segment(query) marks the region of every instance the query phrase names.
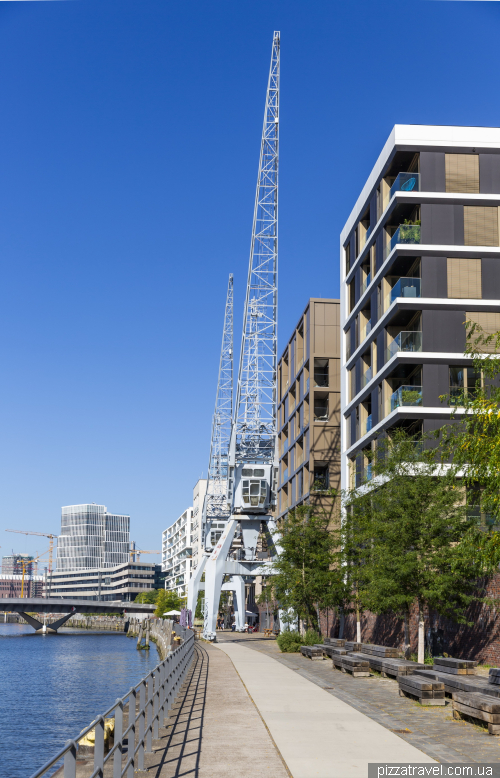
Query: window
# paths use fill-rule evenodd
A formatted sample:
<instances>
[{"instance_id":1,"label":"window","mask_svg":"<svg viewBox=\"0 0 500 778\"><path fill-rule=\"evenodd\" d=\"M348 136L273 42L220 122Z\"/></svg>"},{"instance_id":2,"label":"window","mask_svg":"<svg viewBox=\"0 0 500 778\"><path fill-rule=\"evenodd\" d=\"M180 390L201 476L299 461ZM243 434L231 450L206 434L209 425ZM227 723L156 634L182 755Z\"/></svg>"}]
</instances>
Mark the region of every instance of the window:
<instances>
[{"instance_id":1,"label":"window","mask_svg":"<svg viewBox=\"0 0 500 778\"><path fill-rule=\"evenodd\" d=\"M349 272L350 268L350 242L345 246L345 250L346 270L346 276Z\"/></svg>"},{"instance_id":2,"label":"window","mask_svg":"<svg viewBox=\"0 0 500 778\"><path fill-rule=\"evenodd\" d=\"M482 299L481 266L481 259L459 258L447 258L447 290L448 298L457 298L478 299Z\"/></svg>"},{"instance_id":3,"label":"window","mask_svg":"<svg viewBox=\"0 0 500 778\"><path fill-rule=\"evenodd\" d=\"M478 383L481 379L480 371L476 371L474 367L449 366L449 386L450 404L457 404L464 393L469 395L473 395Z\"/></svg>"},{"instance_id":4,"label":"window","mask_svg":"<svg viewBox=\"0 0 500 778\"><path fill-rule=\"evenodd\" d=\"M355 305L355 284L354 280L348 285L349 303L349 314L354 309Z\"/></svg>"},{"instance_id":5,"label":"window","mask_svg":"<svg viewBox=\"0 0 500 778\"><path fill-rule=\"evenodd\" d=\"M252 506L264 505L267 493L267 482L264 480L261 481L257 480L242 480L242 492L243 502Z\"/></svg>"},{"instance_id":6,"label":"window","mask_svg":"<svg viewBox=\"0 0 500 778\"><path fill-rule=\"evenodd\" d=\"M498 207L464 206L464 244L478 246L499 246L498 233Z\"/></svg>"},{"instance_id":7,"label":"window","mask_svg":"<svg viewBox=\"0 0 500 778\"><path fill-rule=\"evenodd\" d=\"M470 154L445 154L445 170L446 192L467 193L479 193L479 156Z\"/></svg>"},{"instance_id":8,"label":"window","mask_svg":"<svg viewBox=\"0 0 500 778\"><path fill-rule=\"evenodd\" d=\"M317 464L314 468L313 483L313 491L327 490L329 486L329 478L328 465L321 465Z\"/></svg>"},{"instance_id":9,"label":"window","mask_svg":"<svg viewBox=\"0 0 500 778\"><path fill-rule=\"evenodd\" d=\"M328 397L315 397L314 402L314 419L317 421L328 421L328 415L329 417L328 408Z\"/></svg>"},{"instance_id":10,"label":"window","mask_svg":"<svg viewBox=\"0 0 500 778\"><path fill-rule=\"evenodd\" d=\"M320 359L314 358L314 381L316 387L329 387L329 359Z\"/></svg>"},{"instance_id":11,"label":"window","mask_svg":"<svg viewBox=\"0 0 500 778\"><path fill-rule=\"evenodd\" d=\"M475 518L480 526L484 528L490 528L496 524L494 515L483 511L481 503L482 491L481 487L477 484L466 487L466 496L467 516L470 518Z\"/></svg>"},{"instance_id":12,"label":"window","mask_svg":"<svg viewBox=\"0 0 500 778\"><path fill-rule=\"evenodd\" d=\"M494 334L500 331L500 313L492 312L466 312L466 320L476 323L480 326L486 335ZM481 350L486 353L496 353L496 348L495 339L489 344L485 345L481 345Z\"/></svg>"}]
</instances>

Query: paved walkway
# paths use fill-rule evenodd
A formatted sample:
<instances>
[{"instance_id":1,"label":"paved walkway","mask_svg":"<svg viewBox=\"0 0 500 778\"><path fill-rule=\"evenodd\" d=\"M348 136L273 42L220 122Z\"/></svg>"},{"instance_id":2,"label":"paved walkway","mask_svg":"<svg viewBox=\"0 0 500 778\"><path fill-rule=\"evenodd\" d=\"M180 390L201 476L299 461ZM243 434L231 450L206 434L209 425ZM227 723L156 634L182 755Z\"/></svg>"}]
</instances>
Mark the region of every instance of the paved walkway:
<instances>
[{"instance_id":1,"label":"paved walkway","mask_svg":"<svg viewBox=\"0 0 500 778\"><path fill-rule=\"evenodd\" d=\"M367 778L369 763L378 762L409 763L434 763L433 759L380 724L322 688L265 653L251 649L252 640L247 643L228 640L219 644L220 649L229 656L260 712L293 778Z\"/></svg>"},{"instance_id":2,"label":"paved walkway","mask_svg":"<svg viewBox=\"0 0 500 778\"><path fill-rule=\"evenodd\" d=\"M195 657L178 699L170 714L167 727L160 729L160 739L153 741L153 754L145 754L145 766L150 778L252 778L264 776L271 778L289 778L289 774L255 706L244 687L230 659L216 647L198 641L195 645Z\"/></svg>"},{"instance_id":3,"label":"paved walkway","mask_svg":"<svg viewBox=\"0 0 500 778\"><path fill-rule=\"evenodd\" d=\"M500 763L500 738L490 736L486 730L473 724L454 720L451 714L451 701L447 700L447 707L424 707L406 698L399 697L397 681L374 674L371 678L356 678L332 668L332 661L313 662L299 654L281 654L275 639L265 639L260 635L236 635L228 633L218 633L218 642L230 641L232 645L240 645L259 653L288 668L296 674L318 686L330 695L342 701L384 727L437 761L444 763Z\"/></svg>"}]
</instances>

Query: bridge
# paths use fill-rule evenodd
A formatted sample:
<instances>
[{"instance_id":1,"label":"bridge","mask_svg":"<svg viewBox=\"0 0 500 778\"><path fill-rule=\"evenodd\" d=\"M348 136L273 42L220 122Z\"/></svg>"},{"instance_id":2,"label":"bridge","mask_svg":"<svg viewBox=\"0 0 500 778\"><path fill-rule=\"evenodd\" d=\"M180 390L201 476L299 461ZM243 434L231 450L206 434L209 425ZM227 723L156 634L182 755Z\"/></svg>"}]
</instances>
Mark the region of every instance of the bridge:
<instances>
[{"instance_id":1,"label":"bridge","mask_svg":"<svg viewBox=\"0 0 500 778\"><path fill-rule=\"evenodd\" d=\"M46 633L55 633L69 618L77 613L90 613L113 614L118 612L122 614L137 614L144 613L152 615L156 609L156 605L121 601L103 603L97 600L87 600L55 598L0 598L0 612L18 612L37 632ZM65 615L48 626L32 616L29 612L44 613L61 613Z\"/></svg>"}]
</instances>

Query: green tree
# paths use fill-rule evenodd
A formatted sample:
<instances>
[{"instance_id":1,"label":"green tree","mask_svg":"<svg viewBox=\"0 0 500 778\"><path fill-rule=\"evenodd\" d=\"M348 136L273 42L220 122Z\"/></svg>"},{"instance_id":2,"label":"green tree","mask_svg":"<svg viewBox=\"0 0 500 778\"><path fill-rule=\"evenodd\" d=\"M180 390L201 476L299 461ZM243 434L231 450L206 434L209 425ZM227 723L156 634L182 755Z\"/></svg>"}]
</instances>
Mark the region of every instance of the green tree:
<instances>
[{"instance_id":1,"label":"green tree","mask_svg":"<svg viewBox=\"0 0 500 778\"><path fill-rule=\"evenodd\" d=\"M331 493L333 500L332 510L326 511L308 505L300 506L288 513L285 521L277 533L282 551L271 566L272 574L269 585L273 591L265 591L264 595L268 602L278 601L284 615L284 620L290 622L297 618L304 620L306 627L320 631L319 615L320 611L337 605L342 596L339 592L339 582L343 587L342 578L333 566L338 537L331 527L332 523L339 520L337 508L337 494Z\"/></svg>"},{"instance_id":2,"label":"green tree","mask_svg":"<svg viewBox=\"0 0 500 778\"><path fill-rule=\"evenodd\" d=\"M465 354L472 357L472 367L462 370L467 379L462 391L456 390L453 396L443 396L441 400L454 405L453 424L444 427L441 431L443 458L452 458L454 463L464 469L464 481L473 496L472 502L483 515L484 529L491 529L500 523L500 339L500 332L488 333L477 324L467 321L466 325L467 331L467 342ZM491 540L490 546L495 547L497 538Z\"/></svg>"},{"instance_id":3,"label":"green tree","mask_svg":"<svg viewBox=\"0 0 500 778\"><path fill-rule=\"evenodd\" d=\"M149 590L138 594L135 599L135 602L145 604L155 604L158 596L163 590L161 589L152 589L154 590Z\"/></svg>"},{"instance_id":4,"label":"green tree","mask_svg":"<svg viewBox=\"0 0 500 778\"><path fill-rule=\"evenodd\" d=\"M459 623L466 623L466 610L473 601L482 600L477 582L498 564L499 558L489 558L477 519L466 510L463 484L460 479L458 466L437 463L435 447L425 447L427 440L416 440L399 430L392 438L380 442L372 464L372 480L359 490L359 498L352 492L350 498L356 520L352 532L359 546L365 549L365 573L362 596L371 610L381 613L390 611L407 621L411 606L417 605L419 621L418 638L418 661L423 663L425 651L424 630L424 611L426 606ZM404 638L408 642L408 629Z\"/></svg>"}]
</instances>

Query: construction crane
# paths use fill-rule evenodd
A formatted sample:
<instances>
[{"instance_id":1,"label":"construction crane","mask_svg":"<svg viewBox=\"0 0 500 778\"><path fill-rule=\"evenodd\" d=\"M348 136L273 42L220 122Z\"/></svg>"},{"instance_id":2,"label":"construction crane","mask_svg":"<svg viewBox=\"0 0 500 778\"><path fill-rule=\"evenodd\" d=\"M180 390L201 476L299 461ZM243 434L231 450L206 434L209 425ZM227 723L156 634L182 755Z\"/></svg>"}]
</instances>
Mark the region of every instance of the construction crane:
<instances>
[{"instance_id":1,"label":"construction crane","mask_svg":"<svg viewBox=\"0 0 500 778\"><path fill-rule=\"evenodd\" d=\"M32 535L45 537L49 538L49 548L48 552L49 556L48 563L48 570L50 576L52 573L53 552L54 544L54 539L58 539L56 534L44 533L32 531L27 531L7 529L6 531L18 533L28 535Z\"/></svg>"},{"instance_id":2,"label":"construction crane","mask_svg":"<svg viewBox=\"0 0 500 778\"><path fill-rule=\"evenodd\" d=\"M211 532L213 522L218 521L217 531L222 535L220 522L227 522L230 515L227 504L228 453L232 424L233 400L233 274L229 274L227 290L218 377L214 412L212 419L211 438L207 479L207 487L202 510L200 531L202 539L202 554L197 566L188 582L187 607L194 613L196 608L201 579L205 568L208 553L212 551Z\"/></svg>"},{"instance_id":3,"label":"construction crane","mask_svg":"<svg viewBox=\"0 0 500 778\"><path fill-rule=\"evenodd\" d=\"M221 589L230 589L235 593L236 629L243 630L245 618L245 579L269 573L269 564L257 559L257 544L262 527L266 535L272 558L280 551L277 542L271 539L271 533L276 527L272 512L276 502L277 480L277 416L276 409L278 249L279 96L280 78L280 32L274 32L267 90L253 221L238 378L228 457L227 505L230 515L223 533L205 566L205 604L204 639L214 640ZM243 548L234 549L233 541L238 529ZM223 583L225 576L230 576L230 582Z\"/></svg>"},{"instance_id":4,"label":"construction crane","mask_svg":"<svg viewBox=\"0 0 500 778\"><path fill-rule=\"evenodd\" d=\"M157 550L148 550L136 549L135 542L131 542L131 547L129 552L130 558L130 562L136 562L134 561L140 562L140 556L143 554L161 554L161 551ZM135 559L137 555L137 560Z\"/></svg>"},{"instance_id":5,"label":"construction crane","mask_svg":"<svg viewBox=\"0 0 500 778\"><path fill-rule=\"evenodd\" d=\"M26 567L31 564L31 573L28 573L28 578L31 578L33 574L33 567L36 562L43 556L48 553L48 550L39 555L38 555L32 559L26 560L21 559L19 560L23 570L22 575L21 594L21 598L24 598L24 581L26 573Z\"/></svg>"}]
</instances>

